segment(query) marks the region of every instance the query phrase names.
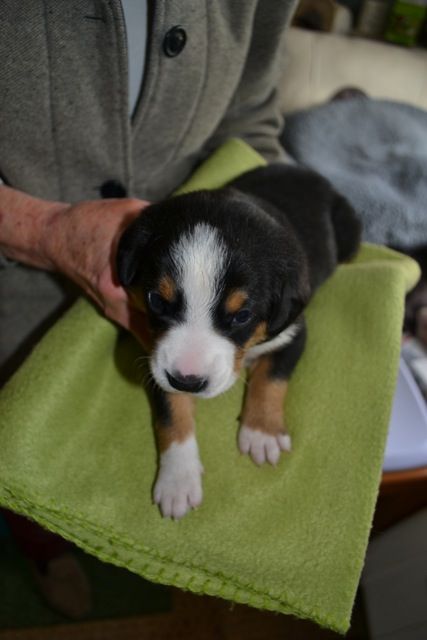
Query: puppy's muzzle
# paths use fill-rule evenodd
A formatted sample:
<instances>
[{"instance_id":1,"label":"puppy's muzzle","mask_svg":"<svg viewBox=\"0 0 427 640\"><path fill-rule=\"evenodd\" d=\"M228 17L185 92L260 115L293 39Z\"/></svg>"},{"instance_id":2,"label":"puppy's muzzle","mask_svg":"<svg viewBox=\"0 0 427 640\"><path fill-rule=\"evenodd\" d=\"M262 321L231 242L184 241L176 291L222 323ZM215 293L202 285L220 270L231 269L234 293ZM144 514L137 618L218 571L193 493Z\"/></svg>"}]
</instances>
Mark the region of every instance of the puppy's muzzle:
<instances>
[{"instance_id":1,"label":"puppy's muzzle","mask_svg":"<svg viewBox=\"0 0 427 640\"><path fill-rule=\"evenodd\" d=\"M208 385L208 379L204 378L194 375L182 375L178 372L174 371L173 375L165 370L165 373L168 381L171 386L179 391L190 393L197 393L205 390Z\"/></svg>"}]
</instances>

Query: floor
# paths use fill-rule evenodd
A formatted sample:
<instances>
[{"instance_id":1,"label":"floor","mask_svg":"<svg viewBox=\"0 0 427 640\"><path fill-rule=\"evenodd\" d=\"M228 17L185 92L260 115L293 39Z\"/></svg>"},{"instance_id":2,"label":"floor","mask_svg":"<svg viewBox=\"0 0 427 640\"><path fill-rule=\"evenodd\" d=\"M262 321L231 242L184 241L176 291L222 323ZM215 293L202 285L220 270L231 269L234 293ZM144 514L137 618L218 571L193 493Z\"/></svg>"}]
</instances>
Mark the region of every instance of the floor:
<instances>
[{"instance_id":1,"label":"floor","mask_svg":"<svg viewBox=\"0 0 427 640\"><path fill-rule=\"evenodd\" d=\"M336 640L343 637L327 630L323 630L309 622L278 614L260 611L241 605L232 605L228 602L207 596L198 596L173 589L173 606L170 612L107 621L69 624L31 630L27 629L6 631L0 631L0 640L194 640L283 640L287 638L291 640ZM346 637L350 640L368 640L365 634L352 629Z\"/></svg>"}]
</instances>

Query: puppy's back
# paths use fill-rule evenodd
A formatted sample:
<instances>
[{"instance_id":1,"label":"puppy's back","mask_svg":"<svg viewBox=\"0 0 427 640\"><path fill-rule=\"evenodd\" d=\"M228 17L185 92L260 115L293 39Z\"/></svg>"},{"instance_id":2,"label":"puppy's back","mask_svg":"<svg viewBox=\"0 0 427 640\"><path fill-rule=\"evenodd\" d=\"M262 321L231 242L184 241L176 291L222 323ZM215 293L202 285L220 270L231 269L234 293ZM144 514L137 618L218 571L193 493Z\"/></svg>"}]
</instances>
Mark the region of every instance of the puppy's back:
<instances>
[{"instance_id":1,"label":"puppy's back","mask_svg":"<svg viewBox=\"0 0 427 640\"><path fill-rule=\"evenodd\" d=\"M283 164L274 164L248 172L231 183L232 186L263 201L266 211L279 222L285 218L295 230L308 257L311 275L311 284L315 288L328 277L339 263L350 259L359 248L361 233L361 225L353 209L347 200L337 192L327 180L315 172L299 166Z\"/></svg>"}]
</instances>

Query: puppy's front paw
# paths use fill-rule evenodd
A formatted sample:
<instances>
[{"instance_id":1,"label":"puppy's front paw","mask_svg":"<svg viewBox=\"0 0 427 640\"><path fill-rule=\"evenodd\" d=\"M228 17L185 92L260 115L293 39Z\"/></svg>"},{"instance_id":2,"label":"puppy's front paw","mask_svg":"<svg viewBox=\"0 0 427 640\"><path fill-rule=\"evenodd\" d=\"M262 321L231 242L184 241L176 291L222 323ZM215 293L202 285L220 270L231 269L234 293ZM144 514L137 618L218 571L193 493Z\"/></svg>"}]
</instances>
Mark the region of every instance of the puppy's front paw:
<instances>
[{"instance_id":1,"label":"puppy's front paw","mask_svg":"<svg viewBox=\"0 0 427 640\"><path fill-rule=\"evenodd\" d=\"M172 473L167 469L160 469L158 477L154 489L154 502L159 505L161 513L165 517L170 517L174 519L180 519L192 508L199 506L202 501L202 496L201 469L185 470L176 473Z\"/></svg>"},{"instance_id":2,"label":"puppy's front paw","mask_svg":"<svg viewBox=\"0 0 427 640\"><path fill-rule=\"evenodd\" d=\"M273 465L277 464L280 458L281 451L291 451L291 439L288 433L282 432L272 435L259 430L242 425L239 430L238 441L240 451L244 454L249 454L254 462L258 465L268 462Z\"/></svg>"},{"instance_id":3,"label":"puppy's front paw","mask_svg":"<svg viewBox=\"0 0 427 640\"><path fill-rule=\"evenodd\" d=\"M198 457L189 455L188 443L174 444L165 452L161 456L160 467L153 494L154 502L158 505L163 516L175 519L180 519L191 509L201 505L203 495L201 478L203 469Z\"/></svg>"}]
</instances>

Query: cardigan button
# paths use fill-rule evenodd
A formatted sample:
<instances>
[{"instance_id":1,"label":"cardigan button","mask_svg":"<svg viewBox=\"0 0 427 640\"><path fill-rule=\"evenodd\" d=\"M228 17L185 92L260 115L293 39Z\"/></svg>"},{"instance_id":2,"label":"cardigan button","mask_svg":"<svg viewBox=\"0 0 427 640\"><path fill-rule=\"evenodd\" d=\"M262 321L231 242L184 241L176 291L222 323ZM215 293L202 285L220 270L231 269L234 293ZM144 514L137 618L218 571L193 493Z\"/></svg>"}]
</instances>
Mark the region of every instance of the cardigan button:
<instances>
[{"instance_id":1,"label":"cardigan button","mask_svg":"<svg viewBox=\"0 0 427 640\"><path fill-rule=\"evenodd\" d=\"M122 183L117 180L111 179L104 182L100 188L100 193L102 198L121 198L126 197L127 193L125 188Z\"/></svg>"},{"instance_id":2,"label":"cardigan button","mask_svg":"<svg viewBox=\"0 0 427 640\"><path fill-rule=\"evenodd\" d=\"M180 54L184 48L187 40L187 36L186 32L181 26L177 25L169 30L166 34L163 41L163 50L166 56L170 57L174 57Z\"/></svg>"}]
</instances>

